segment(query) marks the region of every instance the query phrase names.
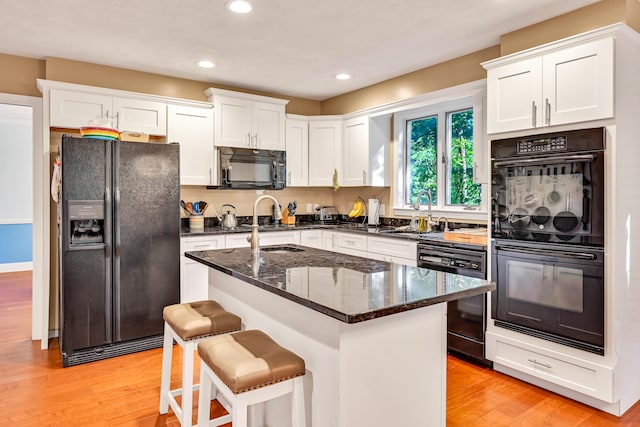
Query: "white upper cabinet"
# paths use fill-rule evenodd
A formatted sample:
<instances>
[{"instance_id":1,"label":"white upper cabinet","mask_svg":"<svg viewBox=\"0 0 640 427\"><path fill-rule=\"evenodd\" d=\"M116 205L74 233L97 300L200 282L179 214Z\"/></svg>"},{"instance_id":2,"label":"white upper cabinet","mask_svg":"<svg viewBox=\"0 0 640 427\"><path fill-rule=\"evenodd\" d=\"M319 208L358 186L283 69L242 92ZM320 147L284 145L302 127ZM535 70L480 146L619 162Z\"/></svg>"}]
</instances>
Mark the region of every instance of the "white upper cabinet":
<instances>
[{"instance_id":1,"label":"white upper cabinet","mask_svg":"<svg viewBox=\"0 0 640 427\"><path fill-rule=\"evenodd\" d=\"M275 150L285 150L285 106L289 101L280 99L210 88L205 92L214 106L215 128L215 146L221 146Z\"/></svg>"},{"instance_id":2,"label":"white upper cabinet","mask_svg":"<svg viewBox=\"0 0 640 427\"><path fill-rule=\"evenodd\" d=\"M614 38L605 38L548 54L543 57L543 93L547 111L545 115L546 125L554 125L614 117Z\"/></svg>"},{"instance_id":3,"label":"white upper cabinet","mask_svg":"<svg viewBox=\"0 0 640 427\"><path fill-rule=\"evenodd\" d=\"M342 168L343 176L339 184L343 186L385 186L389 185L390 176L389 171L391 128L391 119L389 115L374 117L366 115L349 119L344 121L344 137L342 155Z\"/></svg>"},{"instance_id":4,"label":"white upper cabinet","mask_svg":"<svg viewBox=\"0 0 640 427\"><path fill-rule=\"evenodd\" d=\"M149 100L112 96L104 94L54 89L50 94L50 127L79 128L89 125L90 120L98 118L110 118L114 120L113 127L121 131L143 132L153 135L166 135L166 103Z\"/></svg>"},{"instance_id":5,"label":"white upper cabinet","mask_svg":"<svg viewBox=\"0 0 640 427\"><path fill-rule=\"evenodd\" d=\"M216 160L214 154L214 122L212 105L199 107L182 105L168 105L167 132L167 142L178 142L180 146L180 185L215 185L217 176Z\"/></svg>"},{"instance_id":6,"label":"white upper cabinet","mask_svg":"<svg viewBox=\"0 0 640 427\"><path fill-rule=\"evenodd\" d=\"M165 103L143 100L113 97L113 110L116 114L117 128L122 131L129 131L142 132L154 135L166 135L167 106Z\"/></svg>"},{"instance_id":7,"label":"white upper cabinet","mask_svg":"<svg viewBox=\"0 0 640 427\"><path fill-rule=\"evenodd\" d=\"M487 71L487 130L489 134L530 129L613 117L614 113L613 77L614 61L614 41L612 36L589 41L569 39L483 63Z\"/></svg>"},{"instance_id":8,"label":"white upper cabinet","mask_svg":"<svg viewBox=\"0 0 640 427\"><path fill-rule=\"evenodd\" d=\"M342 119L334 117L327 119L310 119L309 126L309 167L308 174L309 186L333 186L333 181L334 171L337 171L338 177L338 181L342 186L342 174L340 164L342 140Z\"/></svg>"},{"instance_id":9,"label":"white upper cabinet","mask_svg":"<svg viewBox=\"0 0 640 427\"><path fill-rule=\"evenodd\" d=\"M287 171L286 186L308 186L309 142L309 126L307 120L294 118L292 116L287 118L286 123L286 167Z\"/></svg>"}]
</instances>

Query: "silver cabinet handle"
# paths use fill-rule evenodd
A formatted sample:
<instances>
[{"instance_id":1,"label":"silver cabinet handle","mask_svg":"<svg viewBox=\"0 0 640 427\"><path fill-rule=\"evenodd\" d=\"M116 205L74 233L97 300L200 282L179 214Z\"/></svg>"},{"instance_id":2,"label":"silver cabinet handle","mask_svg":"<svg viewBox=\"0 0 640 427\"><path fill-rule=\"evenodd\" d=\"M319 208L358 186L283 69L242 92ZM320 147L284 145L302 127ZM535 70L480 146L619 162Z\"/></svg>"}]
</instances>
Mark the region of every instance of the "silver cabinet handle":
<instances>
[{"instance_id":1,"label":"silver cabinet handle","mask_svg":"<svg viewBox=\"0 0 640 427\"><path fill-rule=\"evenodd\" d=\"M248 143L247 141L247 146L250 147L251 147L252 144L251 139L251 134L249 131L247 134Z\"/></svg>"},{"instance_id":2,"label":"silver cabinet handle","mask_svg":"<svg viewBox=\"0 0 640 427\"><path fill-rule=\"evenodd\" d=\"M535 102L536 101L532 101L532 127L534 127L534 129L537 125L537 108Z\"/></svg>"},{"instance_id":3,"label":"silver cabinet handle","mask_svg":"<svg viewBox=\"0 0 640 427\"><path fill-rule=\"evenodd\" d=\"M288 175L287 179L288 183L288 185L291 185L292 173L291 171L288 171L287 175Z\"/></svg>"},{"instance_id":4,"label":"silver cabinet handle","mask_svg":"<svg viewBox=\"0 0 640 427\"><path fill-rule=\"evenodd\" d=\"M363 178L363 184L367 184L367 173L364 169L362 172Z\"/></svg>"},{"instance_id":5,"label":"silver cabinet handle","mask_svg":"<svg viewBox=\"0 0 640 427\"><path fill-rule=\"evenodd\" d=\"M538 361L534 359L527 359L528 361L532 363L546 368L550 369L553 367L549 364L543 363Z\"/></svg>"},{"instance_id":6,"label":"silver cabinet handle","mask_svg":"<svg viewBox=\"0 0 640 427\"><path fill-rule=\"evenodd\" d=\"M213 179L212 172L212 168L209 168L209 184L213 185Z\"/></svg>"},{"instance_id":7,"label":"silver cabinet handle","mask_svg":"<svg viewBox=\"0 0 640 427\"><path fill-rule=\"evenodd\" d=\"M550 121L551 107L548 98L545 98L545 121L546 125L550 125Z\"/></svg>"},{"instance_id":8,"label":"silver cabinet handle","mask_svg":"<svg viewBox=\"0 0 640 427\"><path fill-rule=\"evenodd\" d=\"M254 146L256 149L258 146L258 134L259 133L255 132L254 137L255 137Z\"/></svg>"}]
</instances>

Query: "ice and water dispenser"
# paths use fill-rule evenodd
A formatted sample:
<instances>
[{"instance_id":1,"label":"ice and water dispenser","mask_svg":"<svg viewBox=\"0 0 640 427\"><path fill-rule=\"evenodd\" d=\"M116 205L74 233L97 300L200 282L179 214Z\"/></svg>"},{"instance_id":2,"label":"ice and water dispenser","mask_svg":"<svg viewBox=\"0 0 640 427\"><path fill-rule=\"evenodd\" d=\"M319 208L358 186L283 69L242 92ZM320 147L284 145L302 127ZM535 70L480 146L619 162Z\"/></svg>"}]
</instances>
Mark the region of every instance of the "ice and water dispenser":
<instances>
[{"instance_id":1,"label":"ice and water dispenser","mask_svg":"<svg viewBox=\"0 0 640 427\"><path fill-rule=\"evenodd\" d=\"M104 226L105 222L104 209L104 200L96 201L68 201L68 216L69 226L68 230L70 234L69 239L69 249L78 249L87 248L88 245L98 245L102 246L105 242L104 235Z\"/></svg>"}]
</instances>

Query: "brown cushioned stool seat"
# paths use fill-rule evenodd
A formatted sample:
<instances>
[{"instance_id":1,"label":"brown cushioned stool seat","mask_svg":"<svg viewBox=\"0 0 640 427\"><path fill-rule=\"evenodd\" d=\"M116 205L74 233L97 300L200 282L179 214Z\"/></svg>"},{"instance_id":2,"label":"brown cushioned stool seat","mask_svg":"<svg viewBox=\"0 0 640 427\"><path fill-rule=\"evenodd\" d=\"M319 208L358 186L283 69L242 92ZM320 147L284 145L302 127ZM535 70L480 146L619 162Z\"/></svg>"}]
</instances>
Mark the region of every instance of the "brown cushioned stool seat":
<instances>
[{"instance_id":1,"label":"brown cushioned stool seat","mask_svg":"<svg viewBox=\"0 0 640 427\"><path fill-rule=\"evenodd\" d=\"M216 394L220 393L231 406L228 410L232 419L216 420L216 425L230 421L234 427L246 426L247 406L289 393L294 395L292 413L295 426L304 425L304 400L302 388L302 378L305 374L305 361L294 353L279 345L263 332L258 330L247 330L201 340L198 346L198 353L201 359L201 383L198 419L198 425L209 425L209 410L212 387ZM273 393L261 392L266 387L273 387Z\"/></svg>"},{"instance_id":2,"label":"brown cushioned stool seat","mask_svg":"<svg viewBox=\"0 0 640 427\"><path fill-rule=\"evenodd\" d=\"M241 330L241 318L223 309L220 304L212 300L202 301L179 304L168 306L163 309L163 318L180 337L185 341L197 337L213 335Z\"/></svg>"},{"instance_id":3,"label":"brown cushioned stool seat","mask_svg":"<svg viewBox=\"0 0 640 427\"><path fill-rule=\"evenodd\" d=\"M192 413L193 391L199 388L198 384L193 384L194 353L200 341L212 336L241 330L241 319L236 315L227 311L218 303L212 300L194 302L178 304L167 306L163 309L163 317L165 321L159 413L166 414L170 405L183 427L192 425ZM182 388L170 390L173 344L174 339L183 348L182 377ZM182 404L177 403L176 396L182 396Z\"/></svg>"}]
</instances>

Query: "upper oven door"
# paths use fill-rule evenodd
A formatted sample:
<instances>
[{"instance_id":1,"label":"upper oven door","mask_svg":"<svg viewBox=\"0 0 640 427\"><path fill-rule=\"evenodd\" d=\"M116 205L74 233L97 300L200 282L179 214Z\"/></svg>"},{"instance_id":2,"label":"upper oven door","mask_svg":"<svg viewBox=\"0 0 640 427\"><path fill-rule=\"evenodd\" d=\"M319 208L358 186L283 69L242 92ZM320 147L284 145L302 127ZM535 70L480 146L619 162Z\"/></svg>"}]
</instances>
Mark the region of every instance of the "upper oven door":
<instances>
[{"instance_id":1,"label":"upper oven door","mask_svg":"<svg viewBox=\"0 0 640 427\"><path fill-rule=\"evenodd\" d=\"M604 154L603 131L599 129L587 133L591 139L584 137L584 131L576 131L548 136L492 141L492 177L491 188L493 221L492 234L494 238L583 245L602 247L604 243ZM573 132L581 132L578 139Z\"/></svg>"}]
</instances>

